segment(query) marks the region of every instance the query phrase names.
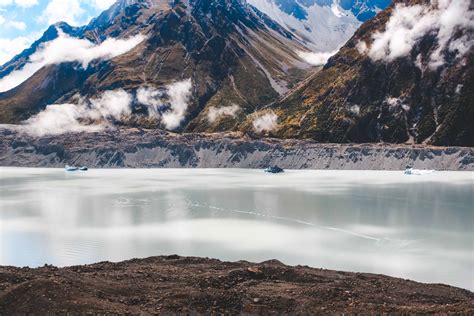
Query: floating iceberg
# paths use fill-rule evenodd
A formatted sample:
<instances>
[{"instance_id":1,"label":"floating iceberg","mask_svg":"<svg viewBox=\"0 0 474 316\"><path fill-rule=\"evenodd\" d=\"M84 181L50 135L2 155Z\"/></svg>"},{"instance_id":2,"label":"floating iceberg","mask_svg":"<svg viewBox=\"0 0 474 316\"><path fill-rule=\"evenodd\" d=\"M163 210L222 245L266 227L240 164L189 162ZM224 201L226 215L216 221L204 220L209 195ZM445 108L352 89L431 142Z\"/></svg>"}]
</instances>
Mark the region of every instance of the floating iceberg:
<instances>
[{"instance_id":1,"label":"floating iceberg","mask_svg":"<svg viewBox=\"0 0 474 316\"><path fill-rule=\"evenodd\" d=\"M73 166L66 165L65 167L65 171L77 171L78 169L77 167Z\"/></svg>"},{"instance_id":2,"label":"floating iceberg","mask_svg":"<svg viewBox=\"0 0 474 316\"><path fill-rule=\"evenodd\" d=\"M407 168L404 172L405 175L424 175L433 173L436 170L424 170L409 168Z\"/></svg>"},{"instance_id":3,"label":"floating iceberg","mask_svg":"<svg viewBox=\"0 0 474 316\"><path fill-rule=\"evenodd\" d=\"M275 166L271 166L264 169L264 172L271 173L280 173L284 172L284 170L276 165Z\"/></svg>"},{"instance_id":4,"label":"floating iceberg","mask_svg":"<svg viewBox=\"0 0 474 316\"><path fill-rule=\"evenodd\" d=\"M84 166L79 167L67 165L65 167L65 171L67 171L71 172L80 170L81 171L87 171L88 169L88 167Z\"/></svg>"}]
</instances>

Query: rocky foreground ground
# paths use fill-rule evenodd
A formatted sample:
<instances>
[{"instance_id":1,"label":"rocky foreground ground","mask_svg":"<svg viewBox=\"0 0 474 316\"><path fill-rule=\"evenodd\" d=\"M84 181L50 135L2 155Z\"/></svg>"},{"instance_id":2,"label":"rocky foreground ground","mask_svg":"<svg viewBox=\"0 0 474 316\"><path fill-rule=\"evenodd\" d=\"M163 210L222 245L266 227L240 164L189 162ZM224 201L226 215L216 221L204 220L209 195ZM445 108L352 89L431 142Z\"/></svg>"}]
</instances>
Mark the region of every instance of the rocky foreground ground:
<instances>
[{"instance_id":1,"label":"rocky foreground ground","mask_svg":"<svg viewBox=\"0 0 474 316\"><path fill-rule=\"evenodd\" d=\"M238 262L223 262L214 259L172 256L132 260L118 263L103 262L89 265L60 268L46 266L34 269L10 267L0 267L0 315L31 314L158 314L208 314L212 313L239 314L376 314L452 313L474 315L474 292L440 284L422 284L407 280L372 274L342 272L310 268L305 266L289 267L277 261L267 261L259 264L242 261Z\"/></svg>"},{"instance_id":2,"label":"rocky foreground ground","mask_svg":"<svg viewBox=\"0 0 474 316\"><path fill-rule=\"evenodd\" d=\"M420 145L368 144L328 144L305 140L256 139L240 134L175 134L157 130L127 129L108 130L92 133L81 133L36 137L7 128L0 128L0 166L45 167L62 167L66 164L85 165L90 167L161 168L261 168L276 164L285 169L326 169L401 170L408 166L423 169L450 170L474 170L474 148L458 147L437 147Z\"/></svg>"}]
</instances>

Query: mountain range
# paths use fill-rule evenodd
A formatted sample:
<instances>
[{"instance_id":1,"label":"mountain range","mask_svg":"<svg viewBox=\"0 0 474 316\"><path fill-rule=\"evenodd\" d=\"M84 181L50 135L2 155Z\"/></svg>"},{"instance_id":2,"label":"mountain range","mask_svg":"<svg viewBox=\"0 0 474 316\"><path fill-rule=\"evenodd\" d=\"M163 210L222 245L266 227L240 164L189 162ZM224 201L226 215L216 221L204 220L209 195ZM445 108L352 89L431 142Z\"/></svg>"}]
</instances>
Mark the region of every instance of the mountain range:
<instances>
[{"instance_id":1,"label":"mountain range","mask_svg":"<svg viewBox=\"0 0 474 316\"><path fill-rule=\"evenodd\" d=\"M448 0L435 4L422 0L387 1L377 0L338 1L333 0L201 0L120 0L84 27L73 27L61 22L50 27L36 43L0 68L0 123L44 126L38 131L61 131L75 125L77 131L106 124L148 128L160 128L180 132L207 132L239 131L257 137L308 138L323 142L376 142L474 146L472 60L472 5L466 0ZM321 68L314 60L337 51Z\"/></svg>"},{"instance_id":2,"label":"mountain range","mask_svg":"<svg viewBox=\"0 0 474 316\"><path fill-rule=\"evenodd\" d=\"M310 138L325 142L354 142L419 143L439 145L474 145L474 122L473 39L473 8L469 1L448 1L443 5L433 7L428 1L416 0L395 3L360 27L353 36L328 62L323 69L306 82L262 112L271 110L279 119L279 127L271 131L274 136L286 138ZM247 119L247 129L252 130ZM413 28L406 28L410 23Z\"/></svg>"},{"instance_id":3,"label":"mountain range","mask_svg":"<svg viewBox=\"0 0 474 316\"><path fill-rule=\"evenodd\" d=\"M65 37L77 37L92 44L104 44L107 38L125 39L140 33L145 39L127 52L109 60L97 59L92 61L85 67L79 67L75 62L64 62L45 65L16 87L0 95L0 117L3 122L17 123L26 119L52 103L66 103L81 97L92 97L104 91L121 88L131 92L141 88L158 89L149 93L159 94L174 82L191 78L193 82L192 97L187 107L185 122L191 122L209 107L217 105L236 104L243 113L249 113L277 98L305 75L305 70L311 67L296 52L308 50L288 32L266 16L260 17L248 6L239 0L217 1L177 1L171 4L164 0L146 0L142 1L120 1L84 28L72 28L63 23L51 27L39 42L1 68L3 80L15 75L14 70L25 68L27 61L44 42L60 33ZM143 109L135 107L134 112L140 113ZM153 124L157 122L141 122Z\"/></svg>"}]
</instances>

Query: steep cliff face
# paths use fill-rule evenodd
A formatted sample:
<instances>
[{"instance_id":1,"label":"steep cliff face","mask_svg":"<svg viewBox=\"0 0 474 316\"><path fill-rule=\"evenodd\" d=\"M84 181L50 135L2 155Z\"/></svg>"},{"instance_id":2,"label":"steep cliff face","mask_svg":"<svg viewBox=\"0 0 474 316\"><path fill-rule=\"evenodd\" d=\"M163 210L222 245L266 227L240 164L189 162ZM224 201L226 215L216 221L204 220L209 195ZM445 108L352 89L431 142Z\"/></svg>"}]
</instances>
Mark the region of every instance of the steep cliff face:
<instances>
[{"instance_id":1,"label":"steep cliff face","mask_svg":"<svg viewBox=\"0 0 474 316\"><path fill-rule=\"evenodd\" d=\"M97 96L103 91L121 88L135 96L139 88L156 89L160 94L165 86L177 81L190 79L192 83L191 97L187 105L184 119L177 129L214 131L233 128L238 123L237 114L245 115L274 100L289 89L295 82L303 77L310 67L296 53L307 48L292 38L291 34L266 17L258 15L246 3L236 0L196 0L171 2L163 0L141 0L118 4L83 28L78 36L94 43L101 43L107 38L128 38L137 34L143 34L145 39L131 50L110 60L94 60L85 67L73 62L46 65L22 84L9 91L0 94L0 123L19 123L44 108L49 103L71 103L80 98ZM146 117L146 110L136 104L132 112L137 116L123 124L142 125L153 127L163 127L160 121ZM237 109L233 115L225 115L209 120L209 110L228 106Z\"/></svg>"},{"instance_id":2,"label":"steep cliff face","mask_svg":"<svg viewBox=\"0 0 474 316\"><path fill-rule=\"evenodd\" d=\"M474 122L473 39L473 8L469 1L450 1L440 2L439 6L425 1L398 1L375 18L365 23L336 55L332 57L322 71L264 111L272 110L278 117L278 126L270 134L281 137L311 138L323 142L364 142L423 143L439 145L455 145L474 146ZM252 131L252 125L248 119L242 129Z\"/></svg>"},{"instance_id":3,"label":"steep cliff face","mask_svg":"<svg viewBox=\"0 0 474 316\"><path fill-rule=\"evenodd\" d=\"M403 170L408 166L421 169L452 170L474 171L474 150L470 148L456 147L439 147L411 145L369 144L323 144L308 140L252 139L239 133L213 134L180 134L165 132L160 130L122 129L114 129L91 133L80 133L38 137L33 137L20 131L14 131L0 127L0 166L63 167L67 164L85 165L96 168L255 168L263 169L274 164L286 169L331 169L354 170Z\"/></svg>"}]
</instances>

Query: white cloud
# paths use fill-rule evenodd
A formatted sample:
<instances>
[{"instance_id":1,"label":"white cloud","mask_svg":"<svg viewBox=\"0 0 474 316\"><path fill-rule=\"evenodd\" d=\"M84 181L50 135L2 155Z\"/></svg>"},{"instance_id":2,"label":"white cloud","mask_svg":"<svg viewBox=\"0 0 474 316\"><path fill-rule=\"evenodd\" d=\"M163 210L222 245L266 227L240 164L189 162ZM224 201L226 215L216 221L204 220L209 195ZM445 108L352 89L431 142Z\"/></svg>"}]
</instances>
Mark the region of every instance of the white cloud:
<instances>
[{"instance_id":1,"label":"white cloud","mask_svg":"<svg viewBox=\"0 0 474 316\"><path fill-rule=\"evenodd\" d=\"M154 88L150 87L142 87L137 90L137 101L142 104L148 106L148 112L150 117L157 117L160 115L159 110L160 107L163 106L162 98L164 97L164 92Z\"/></svg>"},{"instance_id":2,"label":"white cloud","mask_svg":"<svg viewBox=\"0 0 474 316\"><path fill-rule=\"evenodd\" d=\"M108 9L111 6L117 1L115 0L92 0L92 5L94 5L97 9L104 10Z\"/></svg>"},{"instance_id":3,"label":"white cloud","mask_svg":"<svg viewBox=\"0 0 474 316\"><path fill-rule=\"evenodd\" d=\"M38 4L38 1L36 0L0 0L0 7L3 6L8 6L13 4L14 3L19 6L23 8L28 8Z\"/></svg>"},{"instance_id":4,"label":"white cloud","mask_svg":"<svg viewBox=\"0 0 474 316\"><path fill-rule=\"evenodd\" d=\"M32 43L31 39L24 37L19 37L12 39L0 38L0 64L2 65L7 62L13 57L28 47ZM0 80L0 93L3 89L3 82L4 81Z\"/></svg>"},{"instance_id":5,"label":"white cloud","mask_svg":"<svg viewBox=\"0 0 474 316\"><path fill-rule=\"evenodd\" d=\"M34 116L26 121L23 129L30 134L37 136L62 134L68 132L81 132L85 131L89 132L101 130L105 127L99 124L91 125L84 125L79 122L79 120L84 113L82 112L84 108L80 106L72 104L54 104L52 105L48 105L45 110Z\"/></svg>"},{"instance_id":6,"label":"white cloud","mask_svg":"<svg viewBox=\"0 0 474 316\"><path fill-rule=\"evenodd\" d=\"M143 41L145 37L142 35L138 35L125 39L120 39L110 38L97 45L85 39L79 39L71 37L59 31L59 37L54 40L44 44L43 49L31 56L30 60L33 63L56 64L64 62L71 62L76 61L81 63L84 68L94 59L109 59L125 53L127 52Z\"/></svg>"},{"instance_id":7,"label":"white cloud","mask_svg":"<svg viewBox=\"0 0 474 316\"><path fill-rule=\"evenodd\" d=\"M38 4L38 1L36 0L15 0L15 4L23 8L29 8L34 6Z\"/></svg>"},{"instance_id":8,"label":"white cloud","mask_svg":"<svg viewBox=\"0 0 474 316\"><path fill-rule=\"evenodd\" d=\"M278 118L276 114L272 112L268 112L260 116L253 120L253 127L255 131L259 133L267 131L272 131L278 128L277 120Z\"/></svg>"},{"instance_id":9,"label":"white cloud","mask_svg":"<svg viewBox=\"0 0 474 316\"><path fill-rule=\"evenodd\" d=\"M191 97L191 93L192 83L190 78L186 80L180 81L167 86L168 93L169 97L169 102L171 107L169 111L164 112L162 115L162 121L168 130L172 130L176 129L180 125L184 118L188 105L189 98Z\"/></svg>"},{"instance_id":10,"label":"white cloud","mask_svg":"<svg viewBox=\"0 0 474 316\"><path fill-rule=\"evenodd\" d=\"M8 27L13 28L19 30L25 30L27 26L26 25L25 23L21 21L11 20L10 21L6 21L4 24L5 27Z\"/></svg>"},{"instance_id":11,"label":"white cloud","mask_svg":"<svg viewBox=\"0 0 474 316\"><path fill-rule=\"evenodd\" d=\"M123 90L119 89L114 91L107 91L102 94L99 99L94 99L90 100L92 112L91 110L88 114L91 118L98 120L103 119L110 119L119 120L124 115L131 115L131 108L132 96L128 93Z\"/></svg>"},{"instance_id":12,"label":"white cloud","mask_svg":"<svg viewBox=\"0 0 474 316\"><path fill-rule=\"evenodd\" d=\"M151 117L161 118L161 122L164 124L166 129L171 130L178 128L183 120L184 120L191 92L192 84L191 79L185 79L187 80L180 81L167 85L164 89L160 90L152 87L142 87L138 89L136 97L138 102L147 106L149 115Z\"/></svg>"},{"instance_id":13,"label":"white cloud","mask_svg":"<svg viewBox=\"0 0 474 316\"><path fill-rule=\"evenodd\" d=\"M473 40L466 35L456 40L452 41L453 36L458 29L470 29L474 28L474 12L469 10L470 0L440 0L434 1L429 5L420 5L406 6L402 4L397 4L387 24L384 32L378 32L373 35L373 42L367 54L374 60L382 60L390 62L399 57L408 56L415 44L424 36L429 33L435 34L437 39L437 47L430 56L429 65L432 68L438 67L444 63L443 51L447 49L456 53L458 57L463 56L473 45Z\"/></svg>"},{"instance_id":14,"label":"white cloud","mask_svg":"<svg viewBox=\"0 0 474 316\"><path fill-rule=\"evenodd\" d=\"M361 41L357 43L356 48L358 50L359 54L366 54L368 52L368 48L366 42L362 41Z\"/></svg>"},{"instance_id":15,"label":"white cloud","mask_svg":"<svg viewBox=\"0 0 474 316\"><path fill-rule=\"evenodd\" d=\"M81 98L77 104L56 104L48 105L43 111L23 122L22 129L31 134L38 136L49 134L60 134L70 132L91 132L100 130L112 126L114 122L122 120L132 114L132 104L133 98L131 94L121 89L103 92L98 98L87 100ZM187 79L166 86L166 94L168 98L169 109L161 114L161 119L167 129L172 130L178 127L184 118L187 107L187 103L191 94L191 79ZM157 91L152 88L139 88L142 92L146 90ZM165 97L161 92L150 98L161 97ZM143 99L143 94L140 99L149 101L154 99Z\"/></svg>"},{"instance_id":16,"label":"white cloud","mask_svg":"<svg viewBox=\"0 0 474 316\"><path fill-rule=\"evenodd\" d=\"M0 0L0 6L4 6L11 5L13 2L13 0Z\"/></svg>"},{"instance_id":17,"label":"white cloud","mask_svg":"<svg viewBox=\"0 0 474 316\"><path fill-rule=\"evenodd\" d=\"M14 71L11 74L0 80L0 92L7 91L17 86L29 78L37 71L46 65L63 63L64 62L80 62L85 69L91 61L97 59L109 59L125 53L130 50L143 41L145 37L142 35L138 35L125 39L118 39L110 38L97 45L87 40L70 37L59 31L59 37L52 41L46 43L34 54L30 58L28 62L22 69Z\"/></svg>"},{"instance_id":18,"label":"white cloud","mask_svg":"<svg viewBox=\"0 0 474 316\"><path fill-rule=\"evenodd\" d=\"M234 104L230 106L219 107L219 108L215 107L211 107L207 113L207 117L208 121L212 123L222 116L228 116L235 117L237 112L241 109L240 108L239 106L235 104Z\"/></svg>"},{"instance_id":19,"label":"white cloud","mask_svg":"<svg viewBox=\"0 0 474 316\"><path fill-rule=\"evenodd\" d=\"M53 24L57 22L63 21L75 26L81 25L81 21L78 20L85 12L82 8L79 0L50 0L50 1L40 17L40 21L45 22L49 24Z\"/></svg>"},{"instance_id":20,"label":"white cloud","mask_svg":"<svg viewBox=\"0 0 474 316\"><path fill-rule=\"evenodd\" d=\"M316 66L325 65L330 57L337 53L338 49L334 51L330 52L298 52L299 57L301 58L308 63Z\"/></svg>"},{"instance_id":21,"label":"white cloud","mask_svg":"<svg viewBox=\"0 0 474 316\"><path fill-rule=\"evenodd\" d=\"M38 136L49 134L60 134L70 132L91 132L101 130L111 125L114 120L119 120L123 117L131 114L131 108L132 96L123 90L105 91L98 99L92 99L87 102L83 100L76 104L56 104L48 105L43 111L27 120L22 127L28 133Z\"/></svg>"},{"instance_id":22,"label":"white cloud","mask_svg":"<svg viewBox=\"0 0 474 316\"><path fill-rule=\"evenodd\" d=\"M21 21L12 20L8 20L4 17L1 14L0 17L0 26L2 26L4 28L14 28L18 30L25 30L26 28L27 27L25 23Z\"/></svg>"}]
</instances>

